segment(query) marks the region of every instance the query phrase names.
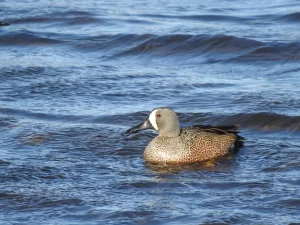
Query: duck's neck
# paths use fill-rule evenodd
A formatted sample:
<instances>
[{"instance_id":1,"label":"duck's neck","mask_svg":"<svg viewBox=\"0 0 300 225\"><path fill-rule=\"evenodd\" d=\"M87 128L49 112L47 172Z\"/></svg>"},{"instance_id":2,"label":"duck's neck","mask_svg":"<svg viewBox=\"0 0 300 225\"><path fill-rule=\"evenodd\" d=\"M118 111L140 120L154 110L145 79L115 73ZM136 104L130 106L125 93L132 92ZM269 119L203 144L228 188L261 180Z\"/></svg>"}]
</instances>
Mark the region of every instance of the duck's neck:
<instances>
[{"instance_id":1,"label":"duck's neck","mask_svg":"<svg viewBox=\"0 0 300 225\"><path fill-rule=\"evenodd\" d=\"M162 137L178 137L180 134L180 127L178 123L178 126L169 127L169 128L167 127L163 129L159 130L159 136Z\"/></svg>"}]
</instances>

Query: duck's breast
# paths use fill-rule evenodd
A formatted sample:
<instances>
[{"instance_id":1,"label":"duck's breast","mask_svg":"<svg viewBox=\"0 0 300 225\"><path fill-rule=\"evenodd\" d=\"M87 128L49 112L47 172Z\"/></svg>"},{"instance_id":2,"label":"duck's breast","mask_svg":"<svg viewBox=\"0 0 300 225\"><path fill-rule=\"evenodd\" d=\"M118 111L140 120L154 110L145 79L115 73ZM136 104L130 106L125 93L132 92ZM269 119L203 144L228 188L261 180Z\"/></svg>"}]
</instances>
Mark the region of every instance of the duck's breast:
<instances>
[{"instance_id":1,"label":"duck's breast","mask_svg":"<svg viewBox=\"0 0 300 225\"><path fill-rule=\"evenodd\" d=\"M189 162L189 151L186 151L185 147L182 142L181 138L177 137L172 138L168 137L160 137L158 136L149 143L144 152L144 158L146 161L155 162L172 162L176 163L176 162L180 163L180 162L184 163Z\"/></svg>"}]
</instances>

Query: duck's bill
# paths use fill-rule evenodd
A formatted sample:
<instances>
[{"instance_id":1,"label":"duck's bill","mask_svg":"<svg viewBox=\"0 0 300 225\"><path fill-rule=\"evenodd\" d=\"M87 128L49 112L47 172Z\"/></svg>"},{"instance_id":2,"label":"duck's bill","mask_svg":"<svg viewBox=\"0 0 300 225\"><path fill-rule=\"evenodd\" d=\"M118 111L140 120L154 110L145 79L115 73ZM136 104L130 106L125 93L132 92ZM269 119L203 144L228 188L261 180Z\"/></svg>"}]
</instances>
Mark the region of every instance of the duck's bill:
<instances>
[{"instance_id":1,"label":"duck's bill","mask_svg":"<svg viewBox=\"0 0 300 225\"><path fill-rule=\"evenodd\" d=\"M139 124L138 125L131 128L126 131L126 133L134 133L138 132L142 130L150 129L154 129L152 125L148 119L143 122Z\"/></svg>"}]
</instances>

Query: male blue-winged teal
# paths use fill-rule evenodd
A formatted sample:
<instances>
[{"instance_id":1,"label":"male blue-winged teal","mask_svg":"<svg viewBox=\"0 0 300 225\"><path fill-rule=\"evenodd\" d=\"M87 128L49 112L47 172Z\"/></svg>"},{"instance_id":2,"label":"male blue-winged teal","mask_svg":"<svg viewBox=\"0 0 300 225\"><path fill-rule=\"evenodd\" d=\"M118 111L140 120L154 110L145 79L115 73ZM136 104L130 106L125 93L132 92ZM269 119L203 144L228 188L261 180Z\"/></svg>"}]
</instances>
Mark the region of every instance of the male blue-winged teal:
<instances>
[{"instance_id":1,"label":"male blue-winged teal","mask_svg":"<svg viewBox=\"0 0 300 225\"><path fill-rule=\"evenodd\" d=\"M169 108L157 108L152 110L148 117L145 121L126 131L126 133L133 133L147 129L156 129L160 134L149 143L144 152L144 159L149 162L157 163L176 164L182 164L203 161L228 154L236 146L242 142L243 138L237 134L238 126L213 126L199 125L180 129L180 125L179 120L175 112Z\"/></svg>"}]
</instances>

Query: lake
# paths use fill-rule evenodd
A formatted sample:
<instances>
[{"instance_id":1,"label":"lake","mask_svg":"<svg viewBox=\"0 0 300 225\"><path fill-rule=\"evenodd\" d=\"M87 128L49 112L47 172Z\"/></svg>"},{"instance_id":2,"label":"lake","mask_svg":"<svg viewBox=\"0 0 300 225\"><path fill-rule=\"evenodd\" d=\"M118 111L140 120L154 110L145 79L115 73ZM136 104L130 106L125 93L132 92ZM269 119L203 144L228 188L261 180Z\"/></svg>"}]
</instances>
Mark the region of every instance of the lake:
<instances>
[{"instance_id":1,"label":"lake","mask_svg":"<svg viewBox=\"0 0 300 225\"><path fill-rule=\"evenodd\" d=\"M300 13L300 2L295 0L231 1L225 0L155 1L135 0L123 1L92 1L1 0L0 21L8 22L0 28L0 224L13 225L22 224L137 224L141 225L218 224L300 224ZM151 130L129 135L124 131L145 119L152 109L163 106L172 107L178 114L182 127L199 124L225 125L224 124L240 125L240 134L247 139L244 146L238 152L207 163L177 166L152 165L144 162L142 156L145 145L158 134Z\"/></svg>"}]
</instances>

